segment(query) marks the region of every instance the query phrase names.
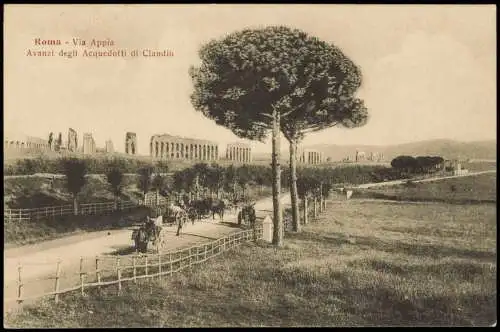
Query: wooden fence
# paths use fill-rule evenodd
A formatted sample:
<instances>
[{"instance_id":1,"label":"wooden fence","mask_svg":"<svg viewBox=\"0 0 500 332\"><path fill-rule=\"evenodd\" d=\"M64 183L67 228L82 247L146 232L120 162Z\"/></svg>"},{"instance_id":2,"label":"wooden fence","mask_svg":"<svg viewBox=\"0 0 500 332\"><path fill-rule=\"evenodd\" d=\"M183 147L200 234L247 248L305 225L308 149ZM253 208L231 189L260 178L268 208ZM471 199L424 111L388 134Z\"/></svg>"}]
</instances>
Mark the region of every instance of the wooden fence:
<instances>
[{"instance_id":1,"label":"wooden fence","mask_svg":"<svg viewBox=\"0 0 500 332\"><path fill-rule=\"evenodd\" d=\"M4 222L17 222L34 220L38 220L46 218L53 218L57 216L74 215L73 205L61 205L59 206L52 206L28 209L4 209ZM115 202L105 202L103 203L89 203L79 204L78 215L95 215L115 211ZM139 206L138 202L130 201L120 201L117 205L117 210L128 210Z\"/></svg>"},{"instance_id":2,"label":"wooden fence","mask_svg":"<svg viewBox=\"0 0 500 332\"><path fill-rule=\"evenodd\" d=\"M16 302L20 304L24 301L52 296L57 304L60 294L79 290L81 294L85 294L85 290L89 288L116 284L118 293L121 292L123 283L131 281L136 282L141 279L148 279L159 278L179 272L185 269L201 263L245 242L263 238L263 227L260 225L254 228L233 233L213 241L199 244L188 248L157 254L137 254L126 256L101 256L91 260L81 258L79 264L79 271L75 264L70 264L69 273L64 273L61 261L56 262L54 268L55 272L52 276L24 281L23 276L23 270L28 264L18 265L17 298L4 299L5 302ZM33 293L40 289L53 289L52 291L36 294L26 294L26 290L30 283L39 283L32 288ZM39 266L43 264L32 263Z\"/></svg>"},{"instance_id":3,"label":"wooden fence","mask_svg":"<svg viewBox=\"0 0 500 332\"><path fill-rule=\"evenodd\" d=\"M145 200L141 200L137 202L131 201L119 201L115 210L115 202L105 202L87 203L79 204L78 215L95 215L109 213L117 210L122 211L131 209L140 206L147 206L152 207L169 205L170 203L174 203L182 196L178 195L173 195L168 198L159 195L155 192L151 192L146 195ZM74 211L73 205L69 204L68 205L52 206L27 209L4 209L4 222L18 222L34 220L40 220L46 218L53 218L57 216L73 215ZM209 196L205 193L199 196L202 198Z\"/></svg>"}]
</instances>

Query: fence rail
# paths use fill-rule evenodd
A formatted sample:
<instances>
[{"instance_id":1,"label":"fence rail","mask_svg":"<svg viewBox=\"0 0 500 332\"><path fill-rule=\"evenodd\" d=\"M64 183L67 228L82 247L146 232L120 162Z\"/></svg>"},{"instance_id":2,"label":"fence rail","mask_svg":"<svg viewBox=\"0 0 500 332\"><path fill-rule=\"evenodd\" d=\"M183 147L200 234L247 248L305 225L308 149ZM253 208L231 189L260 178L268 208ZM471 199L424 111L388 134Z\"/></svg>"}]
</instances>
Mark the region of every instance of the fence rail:
<instances>
[{"instance_id":1,"label":"fence rail","mask_svg":"<svg viewBox=\"0 0 500 332\"><path fill-rule=\"evenodd\" d=\"M59 216L72 215L74 214L74 209L72 205L62 205L58 206L51 206L28 209L4 209L4 222L17 222L34 220L38 220L46 218L51 218ZM79 204L78 215L93 215L111 212L118 210L126 210L140 206L140 203L132 201L121 201L117 203L116 208L114 202L107 202L89 203Z\"/></svg>"},{"instance_id":2,"label":"fence rail","mask_svg":"<svg viewBox=\"0 0 500 332\"><path fill-rule=\"evenodd\" d=\"M25 282L22 277L23 266L18 265L18 282L16 298L5 299L5 302L17 301L20 305L23 301L53 296L56 303L60 300L58 295L74 291L80 290L81 294L85 294L85 290L92 287L98 287L117 284L119 294L122 289L122 283L130 281L136 282L141 279L151 279L173 274L201 263L245 242L263 238L263 227L260 225L255 228L232 233L226 236L210 242L206 242L183 249L156 254L139 254L117 257L103 256L95 258L95 265L89 270L84 270L84 258L81 258L79 272L66 274L73 277L79 274L79 278L74 278L66 287L61 289L61 281L63 276L61 272L62 261L56 262L55 276L48 276L37 280L53 282L53 291L30 295L24 294L24 290L33 280Z\"/></svg>"}]
</instances>

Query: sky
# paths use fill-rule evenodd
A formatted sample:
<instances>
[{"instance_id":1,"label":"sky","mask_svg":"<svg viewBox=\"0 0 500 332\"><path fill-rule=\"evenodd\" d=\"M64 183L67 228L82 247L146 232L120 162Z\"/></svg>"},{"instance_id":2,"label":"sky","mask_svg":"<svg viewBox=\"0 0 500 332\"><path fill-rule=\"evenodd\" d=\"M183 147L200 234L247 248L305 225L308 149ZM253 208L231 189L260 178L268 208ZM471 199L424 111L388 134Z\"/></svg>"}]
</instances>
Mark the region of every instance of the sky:
<instances>
[{"instance_id":1,"label":"sky","mask_svg":"<svg viewBox=\"0 0 500 332\"><path fill-rule=\"evenodd\" d=\"M496 139L496 8L492 5L203 5L5 5L4 10L4 131L5 135L18 134L47 138L49 132L61 132L66 140L69 126L77 131L80 144L84 132L92 133L98 147L104 147L105 140L111 139L117 151L123 152L126 131L137 133L139 154L148 154L150 136L162 133L216 141L222 145L231 142L249 142L256 152L271 152L270 141L264 144L242 140L193 109L189 97L193 86L187 71L191 65L199 65L198 51L201 45L212 39L222 38L228 33L246 28L281 25L297 28L337 46L361 68L364 81L357 95L364 100L369 112L369 122L363 127L354 129L332 128L306 136L302 144L387 145L441 138L468 141ZM113 40L112 49L133 49L171 50L175 54L170 57L97 58L26 57L28 50L75 49L71 44L73 37L85 40ZM35 45L35 38L64 41L61 47Z\"/></svg>"}]
</instances>

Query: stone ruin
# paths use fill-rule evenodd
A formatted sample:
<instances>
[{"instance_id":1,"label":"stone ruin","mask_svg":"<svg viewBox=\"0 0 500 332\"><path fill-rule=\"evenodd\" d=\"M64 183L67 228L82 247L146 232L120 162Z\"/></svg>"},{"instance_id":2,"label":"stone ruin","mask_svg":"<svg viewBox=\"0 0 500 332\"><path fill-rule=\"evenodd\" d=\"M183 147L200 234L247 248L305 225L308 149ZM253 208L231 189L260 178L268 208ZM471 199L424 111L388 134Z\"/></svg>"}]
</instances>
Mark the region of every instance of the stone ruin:
<instances>
[{"instance_id":1,"label":"stone ruin","mask_svg":"<svg viewBox=\"0 0 500 332\"><path fill-rule=\"evenodd\" d=\"M136 155L137 153L137 140L136 133L128 132L126 133L125 144L125 153L127 154Z\"/></svg>"},{"instance_id":2,"label":"stone ruin","mask_svg":"<svg viewBox=\"0 0 500 332\"><path fill-rule=\"evenodd\" d=\"M74 129L70 128L69 127L68 133L67 150L71 152L76 152L78 147L77 142L77 133Z\"/></svg>"}]
</instances>

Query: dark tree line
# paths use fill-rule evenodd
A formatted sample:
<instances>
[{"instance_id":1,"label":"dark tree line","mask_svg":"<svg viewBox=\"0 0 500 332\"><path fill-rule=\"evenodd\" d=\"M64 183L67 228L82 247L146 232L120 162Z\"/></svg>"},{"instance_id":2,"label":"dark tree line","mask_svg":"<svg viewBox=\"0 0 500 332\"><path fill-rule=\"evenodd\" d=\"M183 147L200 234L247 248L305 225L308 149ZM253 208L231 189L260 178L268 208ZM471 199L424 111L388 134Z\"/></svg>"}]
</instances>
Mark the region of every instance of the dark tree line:
<instances>
[{"instance_id":1,"label":"dark tree line","mask_svg":"<svg viewBox=\"0 0 500 332\"><path fill-rule=\"evenodd\" d=\"M85 162L88 173L95 174L105 174L111 169L117 168L124 173L136 173L139 169L150 166L155 168L160 173L166 173L168 170L168 164L164 161L159 161L155 163L148 161L129 158L96 158L88 157L86 158L77 158ZM64 157L51 159L42 157L36 158L27 158L17 160L14 164L8 165L4 165L4 175L28 175L40 173L63 174L65 160L68 158Z\"/></svg>"},{"instance_id":2,"label":"dark tree line","mask_svg":"<svg viewBox=\"0 0 500 332\"><path fill-rule=\"evenodd\" d=\"M395 169L399 171L403 172L407 174L427 174L435 172L443 168L444 160L441 156L420 156L416 157L404 155L402 155L395 158L391 161L391 166Z\"/></svg>"}]
</instances>

